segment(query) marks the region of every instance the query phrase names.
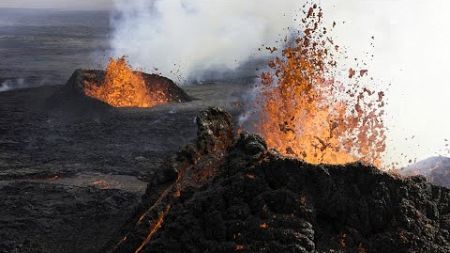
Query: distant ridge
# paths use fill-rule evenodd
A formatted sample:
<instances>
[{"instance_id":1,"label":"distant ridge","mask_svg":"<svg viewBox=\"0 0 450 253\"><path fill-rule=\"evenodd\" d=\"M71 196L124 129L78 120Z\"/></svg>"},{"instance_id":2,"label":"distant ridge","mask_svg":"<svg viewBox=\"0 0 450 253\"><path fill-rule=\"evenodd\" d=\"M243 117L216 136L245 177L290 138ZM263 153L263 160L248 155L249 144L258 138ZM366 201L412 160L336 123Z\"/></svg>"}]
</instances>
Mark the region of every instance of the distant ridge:
<instances>
[{"instance_id":1,"label":"distant ridge","mask_svg":"<svg viewBox=\"0 0 450 253\"><path fill-rule=\"evenodd\" d=\"M405 176L410 176L421 175L427 178L428 181L434 184L445 187L450 188L450 158L442 156L438 156L436 157L431 157L408 166L401 170L401 174Z\"/></svg>"}]
</instances>

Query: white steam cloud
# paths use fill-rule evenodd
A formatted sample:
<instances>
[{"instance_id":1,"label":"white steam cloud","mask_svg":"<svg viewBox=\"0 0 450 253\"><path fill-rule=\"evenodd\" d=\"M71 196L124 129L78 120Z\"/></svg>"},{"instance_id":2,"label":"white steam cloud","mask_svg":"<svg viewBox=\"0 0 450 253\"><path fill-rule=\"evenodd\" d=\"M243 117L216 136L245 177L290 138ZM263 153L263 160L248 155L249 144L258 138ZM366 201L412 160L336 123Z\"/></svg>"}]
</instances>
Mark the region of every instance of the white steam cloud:
<instances>
[{"instance_id":1,"label":"white steam cloud","mask_svg":"<svg viewBox=\"0 0 450 253\"><path fill-rule=\"evenodd\" d=\"M335 42L347 48L349 59L356 57L363 59L367 51L375 56L368 66L370 76L374 77L378 85L388 88L386 95L388 102L386 109L386 122L388 129L388 137L386 154L384 159L387 164L391 162L399 163L399 168L413 162L437 155L450 156L450 80L447 73L450 69L450 14L450 0L387 0L383 1L365 0L336 0L323 2L325 20L339 22L333 34ZM374 36L374 48L369 47L370 36Z\"/></svg>"},{"instance_id":2,"label":"white steam cloud","mask_svg":"<svg viewBox=\"0 0 450 253\"><path fill-rule=\"evenodd\" d=\"M294 16L299 12L301 1L295 0L285 0L281 1L267 0L136 0L130 1L116 0L115 5L116 14L111 23L115 29L111 44L115 58L125 54L133 66L148 71L154 71L154 67L163 74L170 77L177 75L187 78L191 77L195 73L197 77L204 71L213 69L232 70L256 54L263 43L274 47L286 34L286 29L293 24Z\"/></svg>"}]
</instances>

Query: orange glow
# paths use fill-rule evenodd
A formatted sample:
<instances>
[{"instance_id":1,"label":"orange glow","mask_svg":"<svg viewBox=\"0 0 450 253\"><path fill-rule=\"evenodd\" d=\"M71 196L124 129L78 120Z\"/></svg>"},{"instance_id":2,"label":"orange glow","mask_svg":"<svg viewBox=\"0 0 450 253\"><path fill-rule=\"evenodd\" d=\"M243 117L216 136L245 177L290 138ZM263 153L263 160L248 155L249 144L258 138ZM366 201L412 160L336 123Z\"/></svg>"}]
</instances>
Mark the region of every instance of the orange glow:
<instances>
[{"instance_id":1,"label":"orange glow","mask_svg":"<svg viewBox=\"0 0 450 253\"><path fill-rule=\"evenodd\" d=\"M162 212L161 212L157 219L151 225L147 236L145 239L135 251L135 253L137 253L141 252L144 248L151 240L153 236L159 229L162 225L165 217L168 213L170 209L170 205Z\"/></svg>"},{"instance_id":2,"label":"orange glow","mask_svg":"<svg viewBox=\"0 0 450 253\"><path fill-rule=\"evenodd\" d=\"M93 182L92 181L92 185L100 189L110 189L110 186L108 182L104 180L98 179L100 180L97 180Z\"/></svg>"},{"instance_id":3,"label":"orange glow","mask_svg":"<svg viewBox=\"0 0 450 253\"><path fill-rule=\"evenodd\" d=\"M105 77L103 83L99 85L95 83L84 83L84 92L89 96L100 100L107 103L112 106L117 107L150 107L168 102L167 96L162 91L158 92L150 93L147 87L147 85L141 73L135 72L129 65L124 57L117 59L110 59L109 63L106 69Z\"/></svg>"},{"instance_id":4,"label":"orange glow","mask_svg":"<svg viewBox=\"0 0 450 253\"><path fill-rule=\"evenodd\" d=\"M244 245L238 245L240 244L236 245L235 250L236 251L243 251L245 249Z\"/></svg>"},{"instance_id":5,"label":"orange glow","mask_svg":"<svg viewBox=\"0 0 450 253\"><path fill-rule=\"evenodd\" d=\"M347 85L334 79L333 75L336 70L336 62L333 58L339 51L332 39L326 36L327 30L321 26L322 13L319 7L315 6L310 8L302 22L304 26L303 32L299 32L295 41L290 41L279 57L272 60L269 64L270 70L262 73L259 87L260 95L257 101L260 105L259 122L255 126L260 133L267 141L269 147L277 149L282 154L301 158L310 163L343 164L359 160L368 163L379 165L385 146L384 124L382 119L384 103L383 99L384 93L372 91L359 85L359 81L367 74L367 70L360 70L360 75L356 76L356 71L352 69L348 80L352 82Z\"/></svg>"}]
</instances>

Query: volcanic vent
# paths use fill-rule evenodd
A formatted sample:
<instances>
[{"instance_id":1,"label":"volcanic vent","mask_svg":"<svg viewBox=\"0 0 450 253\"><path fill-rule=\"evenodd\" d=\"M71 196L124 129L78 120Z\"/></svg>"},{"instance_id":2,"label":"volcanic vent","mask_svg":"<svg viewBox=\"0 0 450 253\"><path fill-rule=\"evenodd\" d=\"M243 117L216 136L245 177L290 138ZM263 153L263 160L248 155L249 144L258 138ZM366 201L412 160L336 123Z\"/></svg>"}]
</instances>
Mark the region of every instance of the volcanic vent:
<instances>
[{"instance_id":1,"label":"volcanic vent","mask_svg":"<svg viewBox=\"0 0 450 253\"><path fill-rule=\"evenodd\" d=\"M81 100L92 101L92 99L105 103L113 107L132 107L147 108L162 104L174 102L184 102L192 100L187 94L171 80L165 77L155 74L151 74L135 71L131 68L124 57L116 59L111 59L105 71L99 70L85 70L79 69L74 72L67 83L62 95L66 97L88 97Z\"/></svg>"},{"instance_id":2,"label":"volcanic vent","mask_svg":"<svg viewBox=\"0 0 450 253\"><path fill-rule=\"evenodd\" d=\"M423 177L403 179L380 171L373 167L356 163L345 165L312 165L296 159L286 157L268 149L264 140L259 136L242 133L238 138L234 138L230 115L219 109L211 108L197 116L198 138L173 157L149 184L141 206L123 228L122 232L102 252L251 252L450 252L450 190L428 184Z\"/></svg>"},{"instance_id":3,"label":"volcanic vent","mask_svg":"<svg viewBox=\"0 0 450 253\"><path fill-rule=\"evenodd\" d=\"M282 49L268 48L272 53L277 52L270 61L267 68L260 76L254 103L249 104L249 111L256 111L254 117L247 117L247 121L243 123L243 128L258 132L265 138L269 147L274 148L285 155L299 158L313 164L345 164L351 162L360 161L381 166L385 149L386 131L384 124L384 91L378 89L368 76L364 61L351 66L348 77L342 76L340 68L347 67L338 62L347 57L346 53L335 43L331 35L335 24L328 28L323 21L323 13L320 7L314 4L310 8L305 7L297 32L292 34L291 40L287 38Z\"/></svg>"}]
</instances>

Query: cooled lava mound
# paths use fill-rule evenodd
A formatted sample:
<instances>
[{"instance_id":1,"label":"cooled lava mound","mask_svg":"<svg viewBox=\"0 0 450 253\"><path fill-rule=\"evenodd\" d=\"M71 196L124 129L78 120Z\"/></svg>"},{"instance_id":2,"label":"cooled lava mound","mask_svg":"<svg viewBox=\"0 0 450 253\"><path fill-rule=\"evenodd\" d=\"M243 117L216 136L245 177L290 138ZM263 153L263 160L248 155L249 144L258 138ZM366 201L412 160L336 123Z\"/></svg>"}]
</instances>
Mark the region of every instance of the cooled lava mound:
<instances>
[{"instance_id":1,"label":"cooled lava mound","mask_svg":"<svg viewBox=\"0 0 450 253\"><path fill-rule=\"evenodd\" d=\"M402 178L385 173L373 167L356 163L345 165L312 165L299 160L285 157L272 150L268 150L265 141L258 136L244 133L234 138L231 115L219 109L210 108L197 116L198 138L175 155L149 184L141 205L116 238L109 243L102 252L271 252L450 252L450 190L427 183L423 177Z\"/></svg>"}]
</instances>

